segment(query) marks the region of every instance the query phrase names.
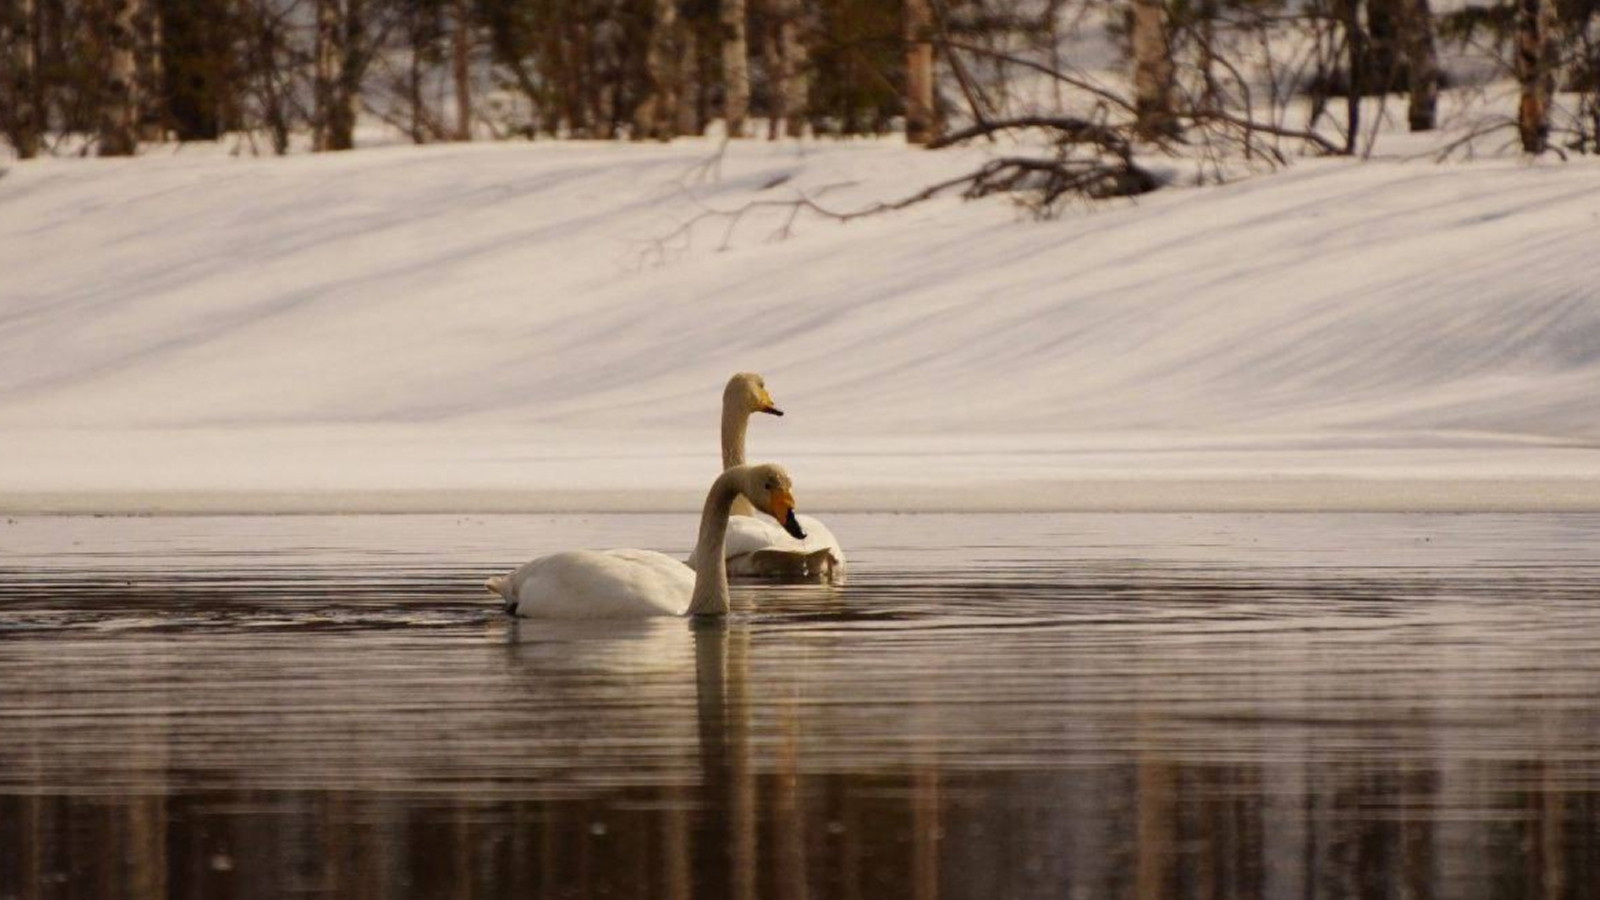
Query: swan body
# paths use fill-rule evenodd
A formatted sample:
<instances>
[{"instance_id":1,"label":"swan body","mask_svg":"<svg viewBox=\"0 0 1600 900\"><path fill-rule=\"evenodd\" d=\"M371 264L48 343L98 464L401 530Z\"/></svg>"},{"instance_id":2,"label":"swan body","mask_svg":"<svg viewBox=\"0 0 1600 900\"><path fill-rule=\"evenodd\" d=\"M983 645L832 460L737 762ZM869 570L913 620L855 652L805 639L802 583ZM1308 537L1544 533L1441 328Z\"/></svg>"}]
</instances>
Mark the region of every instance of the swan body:
<instances>
[{"instance_id":1,"label":"swan body","mask_svg":"<svg viewBox=\"0 0 1600 900\"><path fill-rule=\"evenodd\" d=\"M717 559L718 564L696 570L664 554L637 549L565 551L537 558L506 575L489 579L485 587L503 598L506 611L519 617L583 619L725 614L729 608L727 569L722 562L732 504L742 496L783 522L798 539L806 537L794 512L790 478L781 467L773 465L736 466L723 472L713 484L703 508L695 558Z\"/></svg>"},{"instance_id":2,"label":"swan body","mask_svg":"<svg viewBox=\"0 0 1600 900\"><path fill-rule=\"evenodd\" d=\"M557 616L565 618L606 618L684 615L694 584L694 572L678 560L664 554L646 550L618 549L601 551L579 550L560 552L535 559L506 576L491 580L490 589L506 599L508 613L525 616Z\"/></svg>"},{"instance_id":3,"label":"swan body","mask_svg":"<svg viewBox=\"0 0 1600 900\"><path fill-rule=\"evenodd\" d=\"M794 538L776 523L756 517L756 511L749 503L736 500L731 512L724 551L725 563L730 576L788 581L831 582L843 580L846 562L844 551L830 529L814 518L804 515L798 520L807 538ZM724 390L721 430L724 469L744 465L746 432L751 414L760 413L782 416L783 412L775 405L760 374L740 373L731 377ZM690 558L689 565L698 567L696 556Z\"/></svg>"},{"instance_id":4,"label":"swan body","mask_svg":"<svg viewBox=\"0 0 1600 900\"><path fill-rule=\"evenodd\" d=\"M795 539L774 522L752 516L735 516L730 519L725 548L725 560L730 576L795 581L838 581L844 576L845 554L828 527L814 517L801 515L796 519L807 536L804 540Z\"/></svg>"}]
</instances>

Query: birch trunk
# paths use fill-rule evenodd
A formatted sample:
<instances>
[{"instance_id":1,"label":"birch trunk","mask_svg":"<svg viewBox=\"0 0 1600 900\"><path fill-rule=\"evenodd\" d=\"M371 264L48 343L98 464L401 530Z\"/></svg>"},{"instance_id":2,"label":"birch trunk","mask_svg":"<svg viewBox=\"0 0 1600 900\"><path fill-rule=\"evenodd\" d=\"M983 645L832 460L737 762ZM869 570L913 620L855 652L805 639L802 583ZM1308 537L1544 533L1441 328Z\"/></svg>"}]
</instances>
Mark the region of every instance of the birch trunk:
<instances>
[{"instance_id":1,"label":"birch trunk","mask_svg":"<svg viewBox=\"0 0 1600 900\"><path fill-rule=\"evenodd\" d=\"M935 137L933 76L932 17L928 0L905 0L906 82L905 113L907 143L926 144Z\"/></svg>"},{"instance_id":2,"label":"birch trunk","mask_svg":"<svg viewBox=\"0 0 1600 900\"><path fill-rule=\"evenodd\" d=\"M331 150L331 125L341 54L339 0L317 0L316 15L315 68L313 91L314 98L313 147L317 152Z\"/></svg>"},{"instance_id":3,"label":"birch trunk","mask_svg":"<svg viewBox=\"0 0 1600 900\"><path fill-rule=\"evenodd\" d=\"M1518 121L1519 132L1524 152L1538 154L1548 149L1549 125L1549 108L1553 94L1555 53L1554 38L1556 13L1553 0L1518 0L1516 72L1521 86Z\"/></svg>"},{"instance_id":4,"label":"birch trunk","mask_svg":"<svg viewBox=\"0 0 1600 900\"><path fill-rule=\"evenodd\" d=\"M724 96L724 114L728 137L742 138L748 114L749 94L747 23L747 12L745 0L720 0L720 22L722 30L722 49Z\"/></svg>"},{"instance_id":5,"label":"birch trunk","mask_svg":"<svg viewBox=\"0 0 1600 900\"><path fill-rule=\"evenodd\" d=\"M1153 139L1172 135L1177 131L1172 102L1174 71L1167 37L1166 14L1163 0L1131 0L1129 17L1131 45L1134 67L1134 83L1136 130L1144 138Z\"/></svg>"},{"instance_id":6,"label":"birch trunk","mask_svg":"<svg viewBox=\"0 0 1600 900\"><path fill-rule=\"evenodd\" d=\"M360 42L363 31L361 0L343 0L342 9L340 0L317 0L317 33L315 150L324 151L353 149L353 136L361 75Z\"/></svg>"},{"instance_id":7,"label":"birch trunk","mask_svg":"<svg viewBox=\"0 0 1600 900\"><path fill-rule=\"evenodd\" d=\"M455 87L457 119L455 137L457 141L471 141L471 115L472 111L471 80L472 22L469 0L455 0L454 7L455 30L453 37L453 78Z\"/></svg>"},{"instance_id":8,"label":"birch trunk","mask_svg":"<svg viewBox=\"0 0 1600 900\"><path fill-rule=\"evenodd\" d=\"M128 156L136 153L140 103L136 28L141 6L140 0L105 0L106 21L102 93L99 120L99 156Z\"/></svg>"},{"instance_id":9,"label":"birch trunk","mask_svg":"<svg viewBox=\"0 0 1600 900\"><path fill-rule=\"evenodd\" d=\"M1405 12L1402 37L1408 72L1409 109L1408 114L1410 131L1416 132L1432 130L1435 126L1439 83L1439 70L1434 34L1434 22L1428 0L1401 0Z\"/></svg>"}]
</instances>

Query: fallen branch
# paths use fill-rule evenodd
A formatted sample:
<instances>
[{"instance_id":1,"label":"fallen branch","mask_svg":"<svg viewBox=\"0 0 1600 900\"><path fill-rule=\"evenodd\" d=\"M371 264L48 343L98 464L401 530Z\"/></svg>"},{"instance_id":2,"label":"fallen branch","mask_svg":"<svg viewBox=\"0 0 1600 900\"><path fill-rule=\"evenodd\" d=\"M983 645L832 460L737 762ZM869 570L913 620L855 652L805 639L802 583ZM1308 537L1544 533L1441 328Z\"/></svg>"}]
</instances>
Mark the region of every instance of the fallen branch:
<instances>
[{"instance_id":1,"label":"fallen branch","mask_svg":"<svg viewBox=\"0 0 1600 900\"><path fill-rule=\"evenodd\" d=\"M1059 142L1097 145L1125 157L1128 152L1128 141L1117 129L1076 117L1062 116L1025 116L1014 118L982 122L940 137L927 145L929 149L940 149L1000 131L1034 128L1053 131L1057 134Z\"/></svg>"}]
</instances>

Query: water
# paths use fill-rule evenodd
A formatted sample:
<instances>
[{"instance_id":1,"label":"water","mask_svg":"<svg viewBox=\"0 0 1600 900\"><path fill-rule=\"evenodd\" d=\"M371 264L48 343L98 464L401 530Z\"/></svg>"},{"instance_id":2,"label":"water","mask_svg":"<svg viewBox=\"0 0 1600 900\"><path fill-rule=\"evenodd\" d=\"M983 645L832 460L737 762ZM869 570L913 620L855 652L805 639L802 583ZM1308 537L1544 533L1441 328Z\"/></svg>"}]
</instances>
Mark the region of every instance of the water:
<instances>
[{"instance_id":1,"label":"water","mask_svg":"<svg viewBox=\"0 0 1600 900\"><path fill-rule=\"evenodd\" d=\"M679 621L567 624L503 619L480 582L537 551L573 546L645 546L686 553L694 522L674 516L0 519L0 898L253 897L974 898L1589 898L1600 886L1600 516L828 516L853 558L847 587L735 588L735 615L719 628Z\"/></svg>"}]
</instances>

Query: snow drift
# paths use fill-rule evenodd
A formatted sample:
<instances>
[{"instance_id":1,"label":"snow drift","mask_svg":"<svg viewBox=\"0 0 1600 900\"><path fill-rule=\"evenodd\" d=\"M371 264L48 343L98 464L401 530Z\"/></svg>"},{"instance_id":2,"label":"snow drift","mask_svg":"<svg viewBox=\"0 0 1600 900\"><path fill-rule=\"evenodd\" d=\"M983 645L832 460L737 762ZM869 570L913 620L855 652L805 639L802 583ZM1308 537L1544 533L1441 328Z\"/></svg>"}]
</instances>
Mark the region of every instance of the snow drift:
<instances>
[{"instance_id":1,"label":"snow drift","mask_svg":"<svg viewBox=\"0 0 1600 900\"><path fill-rule=\"evenodd\" d=\"M0 183L0 499L8 509L676 509L698 497L717 469L717 400L729 372L760 370L790 416L752 428L751 458L786 462L808 508L1600 508L1600 166L1587 159L1563 164L1312 161L1219 188L1177 188L1036 223L1006 202L944 199L846 225L802 215L782 237L789 210L762 207L736 221L703 212L806 195L840 211L904 195L981 162L983 149L929 153L882 142L716 147L693 141L664 146L598 144L471 145L266 159L195 155L117 161L51 160L16 165Z\"/></svg>"}]
</instances>

